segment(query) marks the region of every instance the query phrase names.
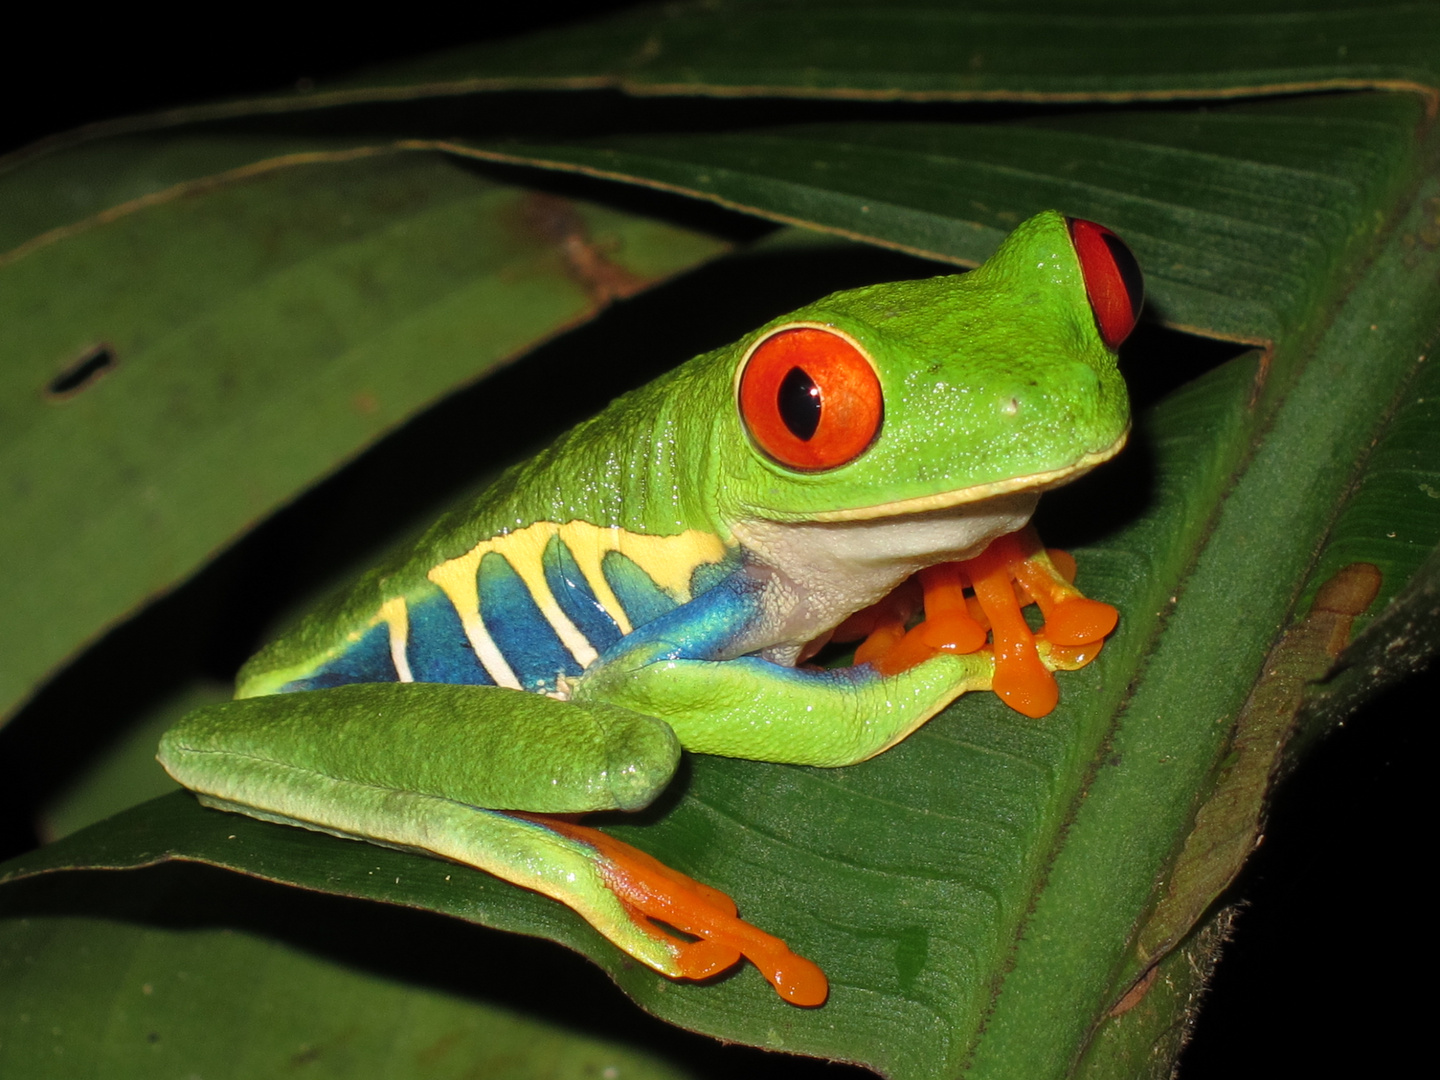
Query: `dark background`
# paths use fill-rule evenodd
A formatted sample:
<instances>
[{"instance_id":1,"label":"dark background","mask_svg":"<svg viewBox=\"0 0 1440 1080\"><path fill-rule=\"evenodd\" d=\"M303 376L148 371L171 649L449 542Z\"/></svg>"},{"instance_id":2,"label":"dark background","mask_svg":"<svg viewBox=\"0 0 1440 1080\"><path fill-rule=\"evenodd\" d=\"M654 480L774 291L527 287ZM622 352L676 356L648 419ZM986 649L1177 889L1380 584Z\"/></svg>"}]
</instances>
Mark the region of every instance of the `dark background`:
<instances>
[{"instance_id":1,"label":"dark background","mask_svg":"<svg viewBox=\"0 0 1440 1080\"><path fill-rule=\"evenodd\" d=\"M1181 1069L1186 1080L1221 1076L1374 1074L1408 1063L1425 1032L1416 980L1429 968L1433 947L1414 955L1416 941L1428 939L1418 911L1430 910L1429 889L1416 881L1423 807L1429 804L1439 680L1434 669L1384 695L1323 742L1281 790L1263 844L1231 894L1243 907ZM309 79L323 87L326 79L370 65L471 41L533 30L567 18L635 5L615 3L475 5L475 10L425 21L425 12L404 11L406 24L282 25L277 21L196 22L51 20L28 36L11 31L0 132L0 153L92 121L215 99L273 92ZM762 1056L757 1052L716 1049L711 1067L756 1069ZM782 1075L809 1075L810 1067L793 1059L766 1059ZM682 1039L672 1050L691 1058L708 1041Z\"/></svg>"}]
</instances>

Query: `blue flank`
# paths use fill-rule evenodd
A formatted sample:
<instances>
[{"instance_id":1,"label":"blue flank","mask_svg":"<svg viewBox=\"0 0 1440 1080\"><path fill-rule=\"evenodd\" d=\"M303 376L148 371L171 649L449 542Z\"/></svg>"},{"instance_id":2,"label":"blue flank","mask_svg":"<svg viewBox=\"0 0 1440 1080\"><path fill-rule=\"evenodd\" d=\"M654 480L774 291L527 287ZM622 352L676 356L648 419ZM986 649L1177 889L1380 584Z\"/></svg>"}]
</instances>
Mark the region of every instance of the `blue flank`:
<instances>
[{"instance_id":1,"label":"blue flank","mask_svg":"<svg viewBox=\"0 0 1440 1080\"><path fill-rule=\"evenodd\" d=\"M696 566L691 575L690 588L690 597L696 597L721 584L735 572L744 563L737 550L722 561L714 563L702 563Z\"/></svg>"},{"instance_id":2,"label":"blue flank","mask_svg":"<svg viewBox=\"0 0 1440 1080\"><path fill-rule=\"evenodd\" d=\"M494 681L476 657L458 615L449 600L437 588L432 596L408 606L409 631L406 654L414 681L468 685L494 685Z\"/></svg>"},{"instance_id":3,"label":"blue flank","mask_svg":"<svg viewBox=\"0 0 1440 1080\"><path fill-rule=\"evenodd\" d=\"M281 688L283 692L330 688L348 684L386 682L396 681L398 677L390 653L388 625L381 623L369 629L362 638L343 653L320 667L310 676L292 681Z\"/></svg>"},{"instance_id":4,"label":"blue flank","mask_svg":"<svg viewBox=\"0 0 1440 1080\"><path fill-rule=\"evenodd\" d=\"M595 596L568 547L556 534L547 543L542 556L542 566L546 582L562 611L598 652L603 652L622 637L620 628Z\"/></svg>"},{"instance_id":5,"label":"blue flank","mask_svg":"<svg viewBox=\"0 0 1440 1080\"><path fill-rule=\"evenodd\" d=\"M612 550L605 553L601 561L602 573L630 620L632 628L637 628L669 613L677 608L677 602L661 590L650 577L630 558L617 551Z\"/></svg>"},{"instance_id":6,"label":"blue flank","mask_svg":"<svg viewBox=\"0 0 1440 1080\"><path fill-rule=\"evenodd\" d=\"M673 606L669 612L640 626L601 656L598 663L604 663L615 657L639 654L647 662L669 659L712 660L724 654L728 646L760 616L763 585L739 568L683 606Z\"/></svg>"},{"instance_id":7,"label":"blue flank","mask_svg":"<svg viewBox=\"0 0 1440 1080\"><path fill-rule=\"evenodd\" d=\"M606 552L601 569L635 629L627 638L597 599L567 546L553 535L542 554L543 575L558 605L599 654L602 662L617 658L714 660L760 615L762 586L745 572L738 558L697 566L691 577L692 601L679 606L634 561L617 551ZM477 581L482 622L525 690L544 692L554 691L558 674L574 679L582 670L538 608L522 579L503 555L491 551L480 560ZM415 682L463 685L496 685L474 652L451 601L436 588L426 596L408 601L406 655ZM398 677L391 658L389 625L382 622L367 630L361 639L307 677L286 684L284 691L319 689L354 683L392 682Z\"/></svg>"},{"instance_id":8,"label":"blue flank","mask_svg":"<svg viewBox=\"0 0 1440 1080\"><path fill-rule=\"evenodd\" d=\"M578 676L582 670L538 608L524 582L502 555L492 551L485 554L480 563L478 579L481 618L495 643L508 662L525 690L546 691L554 688L557 675Z\"/></svg>"}]
</instances>

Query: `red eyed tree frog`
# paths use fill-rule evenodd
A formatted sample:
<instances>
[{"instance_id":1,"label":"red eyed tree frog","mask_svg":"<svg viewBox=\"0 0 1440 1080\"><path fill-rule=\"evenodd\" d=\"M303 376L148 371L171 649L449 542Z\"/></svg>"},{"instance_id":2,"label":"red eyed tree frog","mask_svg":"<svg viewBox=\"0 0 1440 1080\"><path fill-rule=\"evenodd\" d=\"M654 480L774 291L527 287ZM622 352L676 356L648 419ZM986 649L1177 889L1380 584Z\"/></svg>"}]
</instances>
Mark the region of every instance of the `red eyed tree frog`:
<instances>
[{"instance_id":1,"label":"red eyed tree frog","mask_svg":"<svg viewBox=\"0 0 1440 1080\"><path fill-rule=\"evenodd\" d=\"M350 592L264 649L241 670L236 701L194 712L163 737L159 760L206 805L463 862L567 903L624 951L670 977L702 979L749 957L788 1001L821 1004L828 988L820 968L737 916L732 900L575 821L576 814L647 806L670 781L682 750L787 763L840 767L884 752L965 691L993 689L1023 713L1042 715L1056 703L1051 669L1084 665L1115 622L1114 609L1079 596L1025 527L1041 491L1072 479L1118 452L1128 435L1128 400L1114 351L1134 326L1143 291L1130 251L1106 228L1047 211L1021 224L985 264L971 273L841 291L791 313L628 394L502 478L472 505L443 517L413 548L366 574ZM864 638L851 665L825 668L807 662L830 638ZM1046 629L1032 637L1016 598L1040 602Z\"/></svg>"}]
</instances>

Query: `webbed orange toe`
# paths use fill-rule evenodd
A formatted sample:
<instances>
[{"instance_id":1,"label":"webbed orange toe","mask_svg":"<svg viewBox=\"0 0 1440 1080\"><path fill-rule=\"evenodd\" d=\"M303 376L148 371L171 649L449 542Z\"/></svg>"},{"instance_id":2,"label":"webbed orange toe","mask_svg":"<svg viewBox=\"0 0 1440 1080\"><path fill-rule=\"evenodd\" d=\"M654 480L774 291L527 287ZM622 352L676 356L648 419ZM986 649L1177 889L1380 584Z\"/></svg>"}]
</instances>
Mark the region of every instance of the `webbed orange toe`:
<instances>
[{"instance_id":1,"label":"webbed orange toe","mask_svg":"<svg viewBox=\"0 0 1440 1080\"><path fill-rule=\"evenodd\" d=\"M737 917L734 901L720 890L701 884L639 850L593 828L560 821L546 821L549 828L592 846L599 856L602 876L637 924L647 934L668 941L676 969L669 973L692 979L708 978L733 966L742 956L750 960L785 1000L804 1007L822 1004L828 996L828 981L819 966L793 952L784 941ZM697 940L679 938L672 931L678 931ZM525 815L539 821L539 815Z\"/></svg>"}]
</instances>

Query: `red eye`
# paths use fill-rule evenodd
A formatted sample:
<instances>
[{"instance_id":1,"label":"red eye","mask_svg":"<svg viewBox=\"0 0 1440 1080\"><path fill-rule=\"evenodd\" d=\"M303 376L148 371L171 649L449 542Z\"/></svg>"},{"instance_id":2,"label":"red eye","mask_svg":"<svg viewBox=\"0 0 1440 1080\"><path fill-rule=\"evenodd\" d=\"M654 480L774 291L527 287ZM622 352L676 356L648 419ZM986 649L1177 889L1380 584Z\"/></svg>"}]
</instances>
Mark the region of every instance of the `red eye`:
<instances>
[{"instance_id":1,"label":"red eye","mask_svg":"<svg viewBox=\"0 0 1440 1080\"><path fill-rule=\"evenodd\" d=\"M1110 349L1116 349L1133 330L1143 303L1144 289L1143 277L1137 261L1127 246L1109 229L1088 220L1068 218L1070 235L1082 268L1088 297L1102 338Z\"/></svg>"},{"instance_id":2,"label":"red eye","mask_svg":"<svg viewBox=\"0 0 1440 1080\"><path fill-rule=\"evenodd\" d=\"M749 356L740 382L739 403L742 419L758 447L778 463L797 470L814 471L832 469L854 460L871 444L879 430L883 414L883 397L877 376L868 360L852 342L836 333L815 327L795 327L778 331L758 344Z\"/></svg>"}]
</instances>

